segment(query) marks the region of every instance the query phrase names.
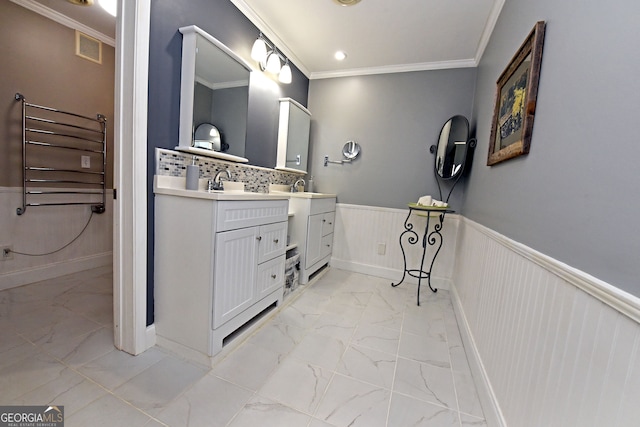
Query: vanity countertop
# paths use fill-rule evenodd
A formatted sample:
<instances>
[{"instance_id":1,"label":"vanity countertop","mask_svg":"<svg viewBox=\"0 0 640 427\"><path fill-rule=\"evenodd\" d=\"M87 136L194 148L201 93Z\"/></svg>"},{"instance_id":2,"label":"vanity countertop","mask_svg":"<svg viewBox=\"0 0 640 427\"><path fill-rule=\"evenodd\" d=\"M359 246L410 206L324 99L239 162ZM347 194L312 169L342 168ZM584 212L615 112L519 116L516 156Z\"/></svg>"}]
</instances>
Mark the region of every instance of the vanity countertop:
<instances>
[{"instance_id":1,"label":"vanity countertop","mask_svg":"<svg viewBox=\"0 0 640 427\"><path fill-rule=\"evenodd\" d=\"M188 197L215 200L280 200L289 198L289 193L261 193L247 192L239 190L214 191L210 192L206 190L207 179L200 179L199 186L199 190L185 190L186 179L183 177L178 177L154 175L154 193L158 194L182 197Z\"/></svg>"}]
</instances>

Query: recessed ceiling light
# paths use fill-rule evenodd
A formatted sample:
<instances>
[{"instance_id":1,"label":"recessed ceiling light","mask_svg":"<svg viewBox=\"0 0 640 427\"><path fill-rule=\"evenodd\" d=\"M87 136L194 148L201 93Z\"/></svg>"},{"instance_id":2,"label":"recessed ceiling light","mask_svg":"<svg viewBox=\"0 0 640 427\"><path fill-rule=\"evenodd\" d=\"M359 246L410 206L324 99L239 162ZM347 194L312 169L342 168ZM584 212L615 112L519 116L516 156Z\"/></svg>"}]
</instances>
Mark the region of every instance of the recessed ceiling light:
<instances>
[{"instance_id":1,"label":"recessed ceiling light","mask_svg":"<svg viewBox=\"0 0 640 427\"><path fill-rule=\"evenodd\" d=\"M99 0L99 2L100 6L110 14L115 17L117 14L117 0Z\"/></svg>"},{"instance_id":2,"label":"recessed ceiling light","mask_svg":"<svg viewBox=\"0 0 640 427\"><path fill-rule=\"evenodd\" d=\"M344 60L347 56L347 54L345 52L341 51L337 51L334 55L335 59L339 61L340 61Z\"/></svg>"},{"instance_id":3,"label":"recessed ceiling light","mask_svg":"<svg viewBox=\"0 0 640 427\"><path fill-rule=\"evenodd\" d=\"M360 2L362 0L334 0L335 3L342 6L351 6L356 4Z\"/></svg>"}]
</instances>

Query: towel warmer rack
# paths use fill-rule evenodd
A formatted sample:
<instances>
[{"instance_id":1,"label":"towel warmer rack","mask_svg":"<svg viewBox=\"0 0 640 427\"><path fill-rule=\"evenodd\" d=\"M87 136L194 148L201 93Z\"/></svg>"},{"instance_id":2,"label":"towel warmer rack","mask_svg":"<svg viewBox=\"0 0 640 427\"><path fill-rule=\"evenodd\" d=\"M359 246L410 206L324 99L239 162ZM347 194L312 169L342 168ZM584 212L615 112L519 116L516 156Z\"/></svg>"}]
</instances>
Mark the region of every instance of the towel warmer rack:
<instances>
[{"instance_id":1,"label":"towel warmer rack","mask_svg":"<svg viewBox=\"0 0 640 427\"><path fill-rule=\"evenodd\" d=\"M34 104L28 103L22 94L16 92L14 100L22 102L22 165L23 187L22 206L17 208L17 215L24 214L28 206L90 205L93 213L101 213L105 212L106 198L106 117L98 113L95 118ZM69 166L74 163L79 164L80 168ZM91 167L92 159L95 166ZM81 158L76 158L79 153Z\"/></svg>"}]
</instances>

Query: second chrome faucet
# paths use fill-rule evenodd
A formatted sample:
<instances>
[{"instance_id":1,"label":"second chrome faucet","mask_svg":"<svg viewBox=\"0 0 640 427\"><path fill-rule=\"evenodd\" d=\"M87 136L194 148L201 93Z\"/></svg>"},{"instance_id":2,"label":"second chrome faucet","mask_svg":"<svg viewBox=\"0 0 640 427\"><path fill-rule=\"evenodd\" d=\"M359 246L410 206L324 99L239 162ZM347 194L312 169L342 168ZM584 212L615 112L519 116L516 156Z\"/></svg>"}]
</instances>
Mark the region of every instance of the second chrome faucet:
<instances>
[{"instance_id":1,"label":"second chrome faucet","mask_svg":"<svg viewBox=\"0 0 640 427\"><path fill-rule=\"evenodd\" d=\"M300 184L301 183L303 187L303 191L306 184L305 180L301 178L300 178L293 184L291 188L291 192L299 192L298 187Z\"/></svg>"}]
</instances>

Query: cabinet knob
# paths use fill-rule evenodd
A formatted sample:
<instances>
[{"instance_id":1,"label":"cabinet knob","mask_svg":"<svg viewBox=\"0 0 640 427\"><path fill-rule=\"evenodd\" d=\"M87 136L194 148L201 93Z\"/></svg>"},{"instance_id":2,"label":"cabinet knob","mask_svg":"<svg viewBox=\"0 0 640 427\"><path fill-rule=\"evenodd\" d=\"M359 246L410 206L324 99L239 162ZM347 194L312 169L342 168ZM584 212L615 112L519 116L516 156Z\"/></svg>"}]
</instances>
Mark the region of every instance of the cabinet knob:
<instances>
[{"instance_id":1,"label":"cabinet knob","mask_svg":"<svg viewBox=\"0 0 640 427\"><path fill-rule=\"evenodd\" d=\"M329 222L329 225L332 225L332 222Z\"/></svg>"},{"instance_id":2,"label":"cabinet knob","mask_svg":"<svg viewBox=\"0 0 640 427\"><path fill-rule=\"evenodd\" d=\"M277 275L276 277L276 274L273 274L271 275L272 279L276 279Z\"/></svg>"},{"instance_id":3,"label":"cabinet knob","mask_svg":"<svg viewBox=\"0 0 640 427\"><path fill-rule=\"evenodd\" d=\"M275 240L274 238L274 243L276 243L276 245L279 241L280 240L276 238Z\"/></svg>"},{"instance_id":4,"label":"cabinet knob","mask_svg":"<svg viewBox=\"0 0 640 427\"><path fill-rule=\"evenodd\" d=\"M327 221L325 220L324 218L322 221L323 223Z\"/></svg>"},{"instance_id":5,"label":"cabinet knob","mask_svg":"<svg viewBox=\"0 0 640 427\"><path fill-rule=\"evenodd\" d=\"M257 236L256 239L259 241L261 241L262 237L261 236Z\"/></svg>"}]
</instances>

